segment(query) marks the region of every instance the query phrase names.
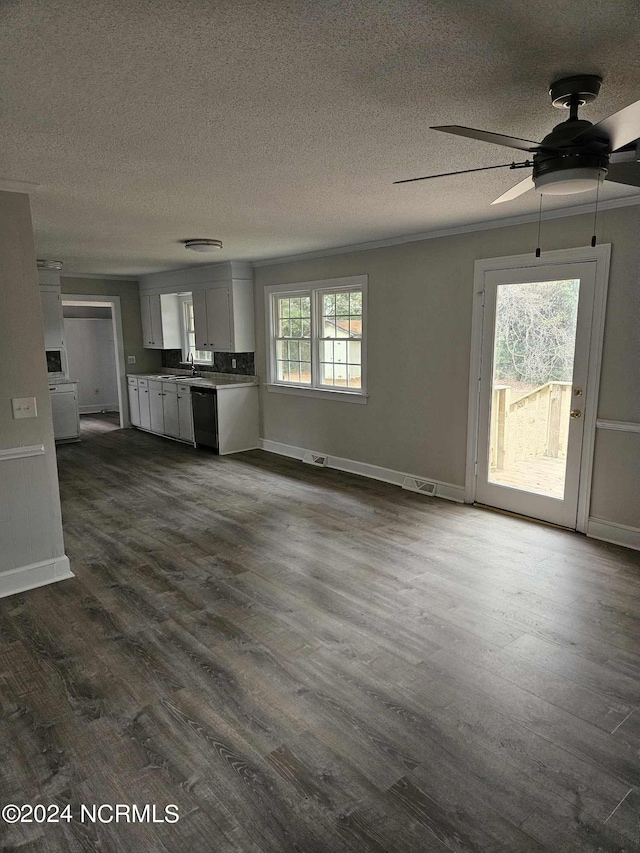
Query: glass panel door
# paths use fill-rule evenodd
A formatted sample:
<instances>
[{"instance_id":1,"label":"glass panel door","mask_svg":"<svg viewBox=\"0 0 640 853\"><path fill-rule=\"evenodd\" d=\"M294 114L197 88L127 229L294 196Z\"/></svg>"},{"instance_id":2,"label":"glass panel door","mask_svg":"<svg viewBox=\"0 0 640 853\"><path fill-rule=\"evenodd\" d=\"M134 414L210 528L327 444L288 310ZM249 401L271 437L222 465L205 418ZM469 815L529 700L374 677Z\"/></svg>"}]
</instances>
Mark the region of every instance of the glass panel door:
<instances>
[{"instance_id":1,"label":"glass panel door","mask_svg":"<svg viewBox=\"0 0 640 853\"><path fill-rule=\"evenodd\" d=\"M485 276L476 498L478 502L570 527L576 524L584 409L595 281L595 263L586 262L494 271Z\"/></svg>"},{"instance_id":2,"label":"glass panel door","mask_svg":"<svg viewBox=\"0 0 640 853\"><path fill-rule=\"evenodd\" d=\"M580 281L576 278L552 281L497 285L496 301L488 474L489 482L559 499L564 499L567 455Z\"/></svg>"}]
</instances>

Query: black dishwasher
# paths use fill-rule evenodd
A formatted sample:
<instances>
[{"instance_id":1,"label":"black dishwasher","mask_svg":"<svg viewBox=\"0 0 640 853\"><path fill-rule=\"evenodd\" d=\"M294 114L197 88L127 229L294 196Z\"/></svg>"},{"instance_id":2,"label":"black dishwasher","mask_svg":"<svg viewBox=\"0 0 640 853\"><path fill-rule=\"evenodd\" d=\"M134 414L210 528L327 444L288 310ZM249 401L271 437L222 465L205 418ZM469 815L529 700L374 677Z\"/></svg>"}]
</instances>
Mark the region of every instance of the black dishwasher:
<instances>
[{"instance_id":1,"label":"black dishwasher","mask_svg":"<svg viewBox=\"0 0 640 853\"><path fill-rule=\"evenodd\" d=\"M217 414L217 394L215 388L192 388L191 393L195 442L198 447L202 446L210 448L217 452L219 448L218 441Z\"/></svg>"}]
</instances>

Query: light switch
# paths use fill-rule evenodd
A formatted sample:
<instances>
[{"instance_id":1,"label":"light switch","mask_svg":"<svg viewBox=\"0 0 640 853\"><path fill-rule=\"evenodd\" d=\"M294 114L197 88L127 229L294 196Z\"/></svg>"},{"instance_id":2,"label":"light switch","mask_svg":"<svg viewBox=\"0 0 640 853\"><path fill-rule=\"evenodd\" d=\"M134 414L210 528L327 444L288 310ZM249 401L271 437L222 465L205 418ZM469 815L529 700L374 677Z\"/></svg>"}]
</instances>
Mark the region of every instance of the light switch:
<instances>
[{"instance_id":1,"label":"light switch","mask_svg":"<svg viewBox=\"0 0 640 853\"><path fill-rule=\"evenodd\" d=\"M136 357L134 356L128 356L127 359L128 364L135 364L136 362Z\"/></svg>"},{"instance_id":2,"label":"light switch","mask_svg":"<svg viewBox=\"0 0 640 853\"><path fill-rule=\"evenodd\" d=\"M25 398L13 398L12 403L13 419L27 418L33 418L37 417L36 397L27 397Z\"/></svg>"}]
</instances>

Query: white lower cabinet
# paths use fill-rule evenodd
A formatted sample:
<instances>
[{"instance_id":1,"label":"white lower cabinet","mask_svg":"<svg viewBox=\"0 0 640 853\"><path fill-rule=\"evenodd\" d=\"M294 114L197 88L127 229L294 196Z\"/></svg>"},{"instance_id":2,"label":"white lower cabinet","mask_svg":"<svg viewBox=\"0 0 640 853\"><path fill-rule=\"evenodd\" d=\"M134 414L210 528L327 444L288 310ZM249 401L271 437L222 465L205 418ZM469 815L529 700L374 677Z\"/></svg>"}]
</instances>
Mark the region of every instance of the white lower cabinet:
<instances>
[{"instance_id":1,"label":"white lower cabinet","mask_svg":"<svg viewBox=\"0 0 640 853\"><path fill-rule=\"evenodd\" d=\"M140 422L139 426L143 429L151 430L151 425L150 406L149 391L148 387L149 383L147 379L140 379L138 382L138 389L140 416Z\"/></svg>"},{"instance_id":2,"label":"white lower cabinet","mask_svg":"<svg viewBox=\"0 0 640 853\"><path fill-rule=\"evenodd\" d=\"M76 383L63 383L57 386L50 386L53 425L55 441L63 441L78 440L80 436L80 425Z\"/></svg>"},{"instance_id":3,"label":"white lower cabinet","mask_svg":"<svg viewBox=\"0 0 640 853\"><path fill-rule=\"evenodd\" d=\"M176 384L162 383L162 389L164 434L176 438L180 437L179 419L178 410L178 397Z\"/></svg>"},{"instance_id":4,"label":"white lower cabinet","mask_svg":"<svg viewBox=\"0 0 640 853\"><path fill-rule=\"evenodd\" d=\"M194 434L191 404L191 390L189 385L181 385L174 382L163 382L158 380L128 376L128 387L131 424L136 427L187 442L193 443Z\"/></svg>"},{"instance_id":5,"label":"white lower cabinet","mask_svg":"<svg viewBox=\"0 0 640 853\"><path fill-rule=\"evenodd\" d=\"M151 431L164 434L164 415L162 382L154 380L149 380L148 384L149 388L150 426Z\"/></svg>"},{"instance_id":6,"label":"white lower cabinet","mask_svg":"<svg viewBox=\"0 0 640 853\"><path fill-rule=\"evenodd\" d=\"M140 407L138 381L135 377L128 377L128 395L130 419L133 426L140 426Z\"/></svg>"},{"instance_id":7,"label":"white lower cabinet","mask_svg":"<svg viewBox=\"0 0 640 853\"><path fill-rule=\"evenodd\" d=\"M191 391L189 386L185 385L177 385L177 392L178 411L179 431L179 437L186 441L193 442L194 438L193 419L191 401Z\"/></svg>"}]
</instances>

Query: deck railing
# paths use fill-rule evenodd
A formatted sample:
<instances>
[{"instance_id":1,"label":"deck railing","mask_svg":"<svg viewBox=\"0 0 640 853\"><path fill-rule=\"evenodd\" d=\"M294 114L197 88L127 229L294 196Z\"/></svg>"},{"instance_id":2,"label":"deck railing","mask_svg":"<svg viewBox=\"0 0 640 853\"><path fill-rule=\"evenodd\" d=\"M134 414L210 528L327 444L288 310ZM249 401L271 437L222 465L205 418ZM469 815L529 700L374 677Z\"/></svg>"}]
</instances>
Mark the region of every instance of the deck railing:
<instances>
[{"instance_id":1,"label":"deck railing","mask_svg":"<svg viewBox=\"0 0 640 853\"><path fill-rule=\"evenodd\" d=\"M566 455L571 397L571 382L549 382L529 392L512 402L511 398L512 390L509 385L494 386L491 415L491 468L500 470L511 467L513 463L532 458L543 457L557 458Z\"/></svg>"}]
</instances>

